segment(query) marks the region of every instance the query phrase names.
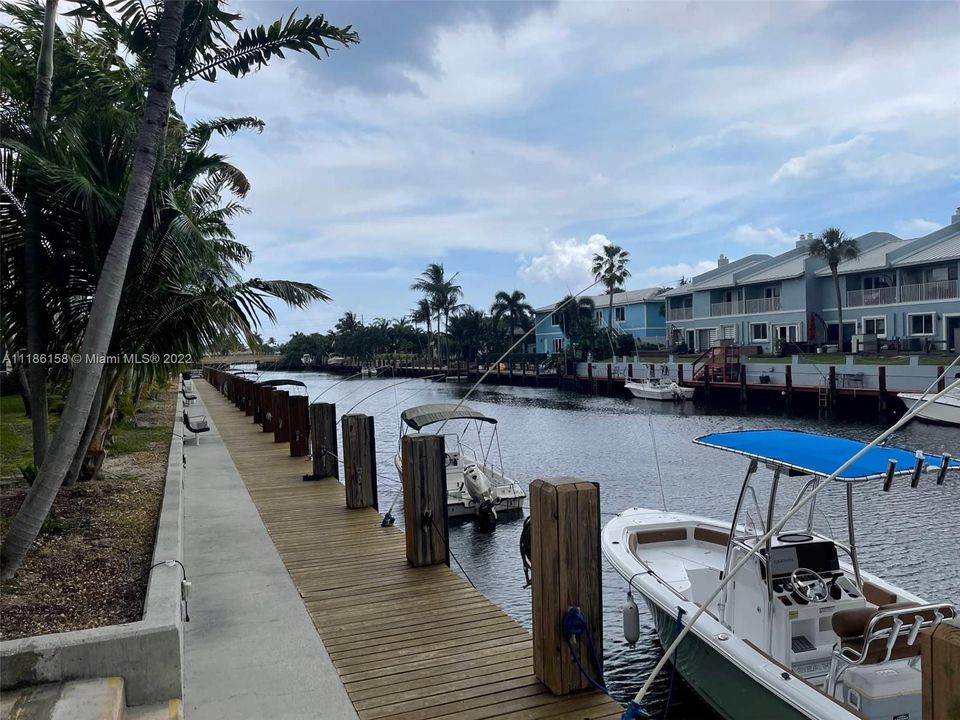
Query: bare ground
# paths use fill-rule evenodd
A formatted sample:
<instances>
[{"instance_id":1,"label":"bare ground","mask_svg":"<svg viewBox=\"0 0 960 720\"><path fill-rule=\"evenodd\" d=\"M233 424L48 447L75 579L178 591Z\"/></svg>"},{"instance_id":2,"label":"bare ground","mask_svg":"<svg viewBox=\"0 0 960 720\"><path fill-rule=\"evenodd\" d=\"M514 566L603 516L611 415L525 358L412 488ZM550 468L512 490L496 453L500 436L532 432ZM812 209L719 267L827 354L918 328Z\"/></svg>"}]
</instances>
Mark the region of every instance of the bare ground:
<instances>
[{"instance_id":1,"label":"bare ground","mask_svg":"<svg viewBox=\"0 0 960 720\"><path fill-rule=\"evenodd\" d=\"M31 554L27 558L14 580L4 583L0 595L0 639L8 639L138 621L141 617L163 490L176 395L174 391L164 392L155 400L148 400L136 415L136 425L121 419L114 433L115 439L104 465L104 479L62 488ZM0 497L0 508L4 521L4 531L24 498L25 487L6 487Z\"/></svg>"}]
</instances>

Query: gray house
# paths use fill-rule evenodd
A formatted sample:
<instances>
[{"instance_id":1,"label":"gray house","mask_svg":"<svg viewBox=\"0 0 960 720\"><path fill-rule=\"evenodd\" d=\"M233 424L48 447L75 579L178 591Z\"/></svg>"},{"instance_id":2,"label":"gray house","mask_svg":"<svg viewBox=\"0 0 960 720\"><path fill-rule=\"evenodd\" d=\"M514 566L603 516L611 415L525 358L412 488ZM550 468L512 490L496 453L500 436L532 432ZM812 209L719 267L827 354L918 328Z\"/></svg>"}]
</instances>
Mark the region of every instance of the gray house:
<instances>
[{"instance_id":1,"label":"gray house","mask_svg":"<svg viewBox=\"0 0 960 720\"><path fill-rule=\"evenodd\" d=\"M809 256L807 249L812 236L802 234L795 248L777 256L751 255L732 262L721 255L718 267L665 294L668 336L671 342L699 353L723 341L760 346L766 353L775 350L781 342L821 344L838 344L839 332L836 291L829 268L822 259ZM906 241L888 233L870 233L857 238L862 251L859 259L841 263L838 269L843 307L844 349L863 348L865 340L891 344L903 349L958 348L960 328L960 296L958 292L958 269L960 265L960 208L948 226L926 236Z\"/></svg>"}]
</instances>

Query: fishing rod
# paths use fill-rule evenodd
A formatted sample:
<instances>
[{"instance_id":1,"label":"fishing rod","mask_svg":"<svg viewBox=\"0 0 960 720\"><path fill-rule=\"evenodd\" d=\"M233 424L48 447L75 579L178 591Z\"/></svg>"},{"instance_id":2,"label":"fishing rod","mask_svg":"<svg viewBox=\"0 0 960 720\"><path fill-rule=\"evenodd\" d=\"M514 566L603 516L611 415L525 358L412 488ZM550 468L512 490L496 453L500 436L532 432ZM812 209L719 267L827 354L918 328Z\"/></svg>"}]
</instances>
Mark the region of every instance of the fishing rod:
<instances>
[{"instance_id":1,"label":"fishing rod","mask_svg":"<svg viewBox=\"0 0 960 720\"><path fill-rule=\"evenodd\" d=\"M555 308L551 313L547 313L543 319L535 324L500 356L493 364L489 365L487 369L470 388L467 392L458 402L449 415L454 415L475 390L480 386L485 378L517 347L522 344L529 335L535 332L538 327L552 317L552 314L560 310L600 283L600 280L596 280L579 292L569 297ZM436 434L441 434L449 418L443 420Z\"/></svg>"},{"instance_id":2,"label":"fishing rod","mask_svg":"<svg viewBox=\"0 0 960 720\"><path fill-rule=\"evenodd\" d=\"M956 380L934 395L927 397L932 390L960 360L959 354L948 367L944 369L924 392L921 397L900 419L862 448L808 494L796 502L792 508L760 538L756 542L755 548L763 545L782 530L786 523L844 471L856 462L869 451L902 427L928 405L936 401L955 388L960 388L960 379ZM736 575L753 557L753 553L746 553L743 557L722 580L714 591L698 608L682 628L656 665L634 699L630 701L624 714L624 718L635 718L642 717L642 702L659 673L674 654L676 649L708 607L721 593Z\"/></svg>"},{"instance_id":3,"label":"fishing rod","mask_svg":"<svg viewBox=\"0 0 960 720\"><path fill-rule=\"evenodd\" d=\"M361 371L352 375L347 376L329 386L318 394L311 402L311 403L315 402L321 397L329 390L346 381L356 377L362 374L362 369Z\"/></svg>"}]
</instances>

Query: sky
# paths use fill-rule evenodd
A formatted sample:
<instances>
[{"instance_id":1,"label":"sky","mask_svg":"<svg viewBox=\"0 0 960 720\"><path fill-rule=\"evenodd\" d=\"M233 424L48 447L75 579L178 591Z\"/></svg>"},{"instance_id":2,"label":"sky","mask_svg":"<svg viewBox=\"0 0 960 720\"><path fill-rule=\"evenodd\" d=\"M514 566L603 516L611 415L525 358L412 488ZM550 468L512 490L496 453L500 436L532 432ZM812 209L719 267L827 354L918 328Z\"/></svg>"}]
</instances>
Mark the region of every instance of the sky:
<instances>
[{"instance_id":1,"label":"sky","mask_svg":"<svg viewBox=\"0 0 960 720\"><path fill-rule=\"evenodd\" d=\"M327 290L333 300L298 312L278 308L278 324L262 332L283 341L293 332L326 332L347 309L368 320L408 315L418 296L409 286L429 262L441 262L463 287L465 303L488 309L497 290L521 289L536 307L588 286L590 257L608 241L631 253L629 288L669 285L715 266L718 255L776 254L794 246L800 234L837 226L854 235L883 230L905 238L923 235L948 223L960 200L960 32L960 4L909 2L671 2L295 2L232 2L246 24L268 23L291 12L324 16L335 25L353 25L361 43L334 51L321 61L294 53L239 81L221 73L216 83L194 82L173 98L189 119L255 114L267 123L263 133L242 133L214 144L250 177L249 213L235 222L237 237L256 252L249 276L309 281Z\"/></svg>"}]
</instances>

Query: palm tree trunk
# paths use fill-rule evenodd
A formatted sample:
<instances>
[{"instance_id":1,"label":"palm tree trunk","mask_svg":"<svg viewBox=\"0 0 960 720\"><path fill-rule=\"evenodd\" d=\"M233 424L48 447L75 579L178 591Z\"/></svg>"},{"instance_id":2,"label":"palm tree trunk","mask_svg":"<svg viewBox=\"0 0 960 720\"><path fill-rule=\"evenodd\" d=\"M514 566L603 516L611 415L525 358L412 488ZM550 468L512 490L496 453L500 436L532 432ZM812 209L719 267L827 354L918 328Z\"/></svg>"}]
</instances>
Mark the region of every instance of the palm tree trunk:
<instances>
[{"instance_id":1,"label":"palm tree trunk","mask_svg":"<svg viewBox=\"0 0 960 720\"><path fill-rule=\"evenodd\" d=\"M86 425L81 440L63 484L69 486L76 483L83 462L92 441L94 432L97 428L102 407L102 399L107 377L103 374L99 383L93 405L87 419Z\"/></svg>"},{"instance_id":2,"label":"palm tree trunk","mask_svg":"<svg viewBox=\"0 0 960 720\"><path fill-rule=\"evenodd\" d=\"M838 271L836 265L831 265L831 271L834 283L836 296L838 317L838 350L843 353L843 342L844 338L841 294Z\"/></svg>"},{"instance_id":3,"label":"palm tree trunk","mask_svg":"<svg viewBox=\"0 0 960 720\"><path fill-rule=\"evenodd\" d=\"M32 415L31 419L34 466L39 469L43 464L49 440L47 383L48 375L45 365L37 361L39 356L45 351L44 313L41 286L41 267L42 258L40 233L41 209L35 193L29 193L26 199L28 224L24 248L24 285L27 346L27 372L30 389ZM58 0L46 0L43 29L37 69L34 97L32 139L35 147L39 150L42 145L42 136L47 120L51 93L54 62L53 56Z\"/></svg>"},{"instance_id":4,"label":"palm tree trunk","mask_svg":"<svg viewBox=\"0 0 960 720\"><path fill-rule=\"evenodd\" d=\"M7 580L15 574L35 539L77 452L103 371L103 365L93 361L94 356L108 353L130 254L150 189L160 142L168 121L177 44L183 19L184 0L165 0L158 31L149 87L122 213L109 251L101 271L80 350L81 362L76 366L63 414L48 455L9 530L0 558L0 577Z\"/></svg>"},{"instance_id":5,"label":"palm tree trunk","mask_svg":"<svg viewBox=\"0 0 960 720\"><path fill-rule=\"evenodd\" d=\"M613 310L614 287L609 287L609 302L608 309L609 313L608 320L608 340L611 350L611 361L613 360L615 355L614 348L612 341Z\"/></svg>"}]
</instances>

